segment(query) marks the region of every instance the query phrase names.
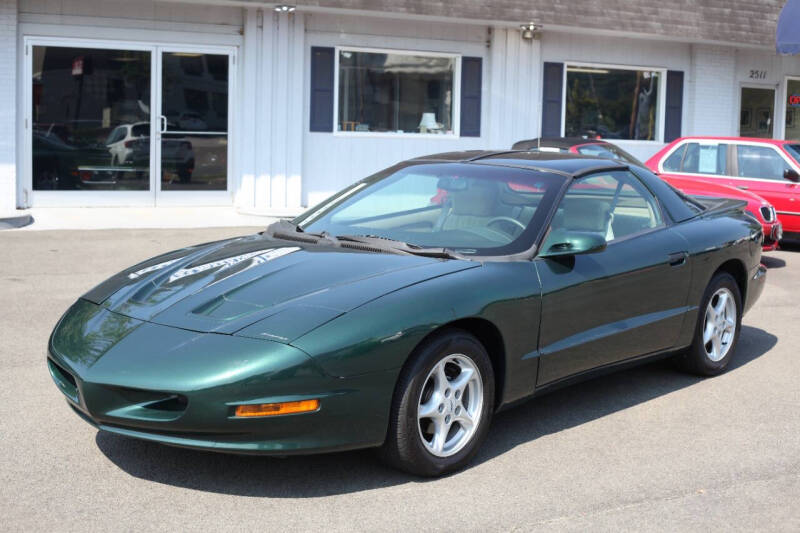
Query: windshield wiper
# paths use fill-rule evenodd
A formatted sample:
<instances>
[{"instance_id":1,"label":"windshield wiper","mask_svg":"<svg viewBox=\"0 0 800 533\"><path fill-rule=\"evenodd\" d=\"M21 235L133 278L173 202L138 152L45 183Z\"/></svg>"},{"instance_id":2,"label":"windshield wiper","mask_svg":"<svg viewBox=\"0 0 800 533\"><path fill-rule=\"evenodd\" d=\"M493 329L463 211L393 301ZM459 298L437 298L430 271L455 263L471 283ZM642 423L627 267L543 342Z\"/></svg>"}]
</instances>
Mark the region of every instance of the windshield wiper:
<instances>
[{"instance_id":1,"label":"windshield wiper","mask_svg":"<svg viewBox=\"0 0 800 533\"><path fill-rule=\"evenodd\" d=\"M463 259L464 257L446 248L440 247L424 247L385 237L374 235L333 235L325 231L318 233L309 233L287 220L279 220L267 227L262 233L273 238L312 244L320 244L332 246L342 246L347 247L347 243L364 245L377 250L403 254L409 254L430 257L452 259Z\"/></svg>"},{"instance_id":2,"label":"windshield wiper","mask_svg":"<svg viewBox=\"0 0 800 533\"><path fill-rule=\"evenodd\" d=\"M376 235L365 234L367 235L336 235L335 238L340 241L351 242L372 246L391 249L410 254L422 256L452 259L462 259L463 257L452 250L442 247L424 247L398 240Z\"/></svg>"},{"instance_id":3,"label":"windshield wiper","mask_svg":"<svg viewBox=\"0 0 800 533\"><path fill-rule=\"evenodd\" d=\"M318 233L308 233L295 224L287 220L278 220L267 227L261 234L277 239L295 241L312 244L330 244L336 242L336 238L326 232Z\"/></svg>"}]
</instances>

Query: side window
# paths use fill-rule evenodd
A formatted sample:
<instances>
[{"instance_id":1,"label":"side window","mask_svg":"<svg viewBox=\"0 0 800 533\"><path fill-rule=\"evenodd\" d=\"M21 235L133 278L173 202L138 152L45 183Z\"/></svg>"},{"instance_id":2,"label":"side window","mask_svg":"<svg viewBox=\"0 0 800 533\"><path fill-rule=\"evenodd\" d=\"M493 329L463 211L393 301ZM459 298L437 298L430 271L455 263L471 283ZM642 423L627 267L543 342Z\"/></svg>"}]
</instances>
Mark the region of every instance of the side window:
<instances>
[{"instance_id":1,"label":"side window","mask_svg":"<svg viewBox=\"0 0 800 533\"><path fill-rule=\"evenodd\" d=\"M611 226L613 234L613 240L622 238L661 226L663 222L655 199L649 191L637 180L623 183L617 200L612 211Z\"/></svg>"},{"instance_id":2,"label":"side window","mask_svg":"<svg viewBox=\"0 0 800 533\"><path fill-rule=\"evenodd\" d=\"M602 234L608 243L664 225L661 214L654 197L630 171L617 171L608 173L598 174L577 180L571 185L561 202L552 223L549 235L542 249L546 250L561 239L564 234L573 231L582 231Z\"/></svg>"},{"instance_id":3,"label":"side window","mask_svg":"<svg viewBox=\"0 0 800 533\"><path fill-rule=\"evenodd\" d=\"M686 150L686 145L684 144L677 149L663 162L662 167L664 171L669 171L676 172L680 171L682 159L684 154Z\"/></svg>"},{"instance_id":4,"label":"side window","mask_svg":"<svg viewBox=\"0 0 800 533\"><path fill-rule=\"evenodd\" d=\"M761 178L775 180L783 180L784 170L790 167L777 151L770 147L766 146L742 145L737 145L738 177Z\"/></svg>"},{"instance_id":5,"label":"side window","mask_svg":"<svg viewBox=\"0 0 800 533\"><path fill-rule=\"evenodd\" d=\"M723 144L709 144L689 143L687 145L686 152L681 169L682 172L718 175L725 175L727 170L727 145Z\"/></svg>"}]
</instances>

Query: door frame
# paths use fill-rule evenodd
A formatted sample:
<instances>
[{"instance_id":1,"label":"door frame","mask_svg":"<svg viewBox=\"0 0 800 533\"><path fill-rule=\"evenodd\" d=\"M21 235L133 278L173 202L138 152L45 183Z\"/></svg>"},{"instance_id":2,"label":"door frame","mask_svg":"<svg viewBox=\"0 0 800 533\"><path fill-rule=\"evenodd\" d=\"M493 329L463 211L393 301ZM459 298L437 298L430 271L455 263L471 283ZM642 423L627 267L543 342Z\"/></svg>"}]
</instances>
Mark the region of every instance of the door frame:
<instances>
[{"instance_id":1,"label":"door frame","mask_svg":"<svg viewBox=\"0 0 800 533\"><path fill-rule=\"evenodd\" d=\"M788 98L789 94L788 87L790 81L795 81L800 82L800 76L792 75L786 75L784 77L781 89L782 99L782 111L781 130L778 139L786 139L786 126L785 122L786 118L786 113L789 109L788 102ZM800 120L800 116L798 116L796 120Z\"/></svg>"},{"instance_id":2,"label":"door frame","mask_svg":"<svg viewBox=\"0 0 800 533\"><path fill-rule=\"evenodd\" d=\"M233 175L235 151L231 148L235 140L237 108L234 96L237 89L237 45L210 45L122 40L24 35L23 40L23 92L21 100L23 105L23 132L20 170L23 189L28 191L27 207L135 207L233 205L234 181ZM149 189L145 191L60 191L56 190L34 191L32 184L32 138L33 54L31 49L35 46L70 47L111 50L129 50L150 52L151 70L150 103L150 134ZM163 51L173 52L178 51L220 54L227 54L229 58L228 89L228 129L227 188L223 191L161 191L160 144L160 122L154 119L161 110L161 55Z\"/></svg>"},{"instance_id":3,"label":"door frame","mask_svg":"<svg viewBox=\"0 0 800 533\"><path fill-rule=\"evenodd\" d=\"M777 139L778 131L778 126L774 121L777 120L778 106L779 106L778 97L779 91L777 86L773 84L763 84L747 82L743 82L738 85L736 97L737 106L740 112L734 116L736 136L742 137L740 129L741 125L740 120L742 105L742 88L773 90L773 130L771 137L763 137L766 139Z\"/></svg>"},{"instance_id":4,"label":"door frame","mask_svg":"<svg viewBox=\"0 0 800 533\"><path fill-rule=\"evenodd\" d=\"M156 104L151 115L157 119L151 121L151 130L152 136L151 153L155 154L154 160L158 163L154 174L155 180L155 206L216 206L233 204L233 153L231 139L235 127L232 119L235 114L236 75L236 51L234 47L214 45L171 45L157 45L155 52L158 56L156 62L156 72L154 78L154 89L157 93ZM227 174L226 189L217 191L162 191L161 160L161 143L160 118L163 114L162 90L163 68L162 53L183 52L222 55L228 55L228 97L227 108L228 112L226 172Z\"/></svg>"}]
</instances>

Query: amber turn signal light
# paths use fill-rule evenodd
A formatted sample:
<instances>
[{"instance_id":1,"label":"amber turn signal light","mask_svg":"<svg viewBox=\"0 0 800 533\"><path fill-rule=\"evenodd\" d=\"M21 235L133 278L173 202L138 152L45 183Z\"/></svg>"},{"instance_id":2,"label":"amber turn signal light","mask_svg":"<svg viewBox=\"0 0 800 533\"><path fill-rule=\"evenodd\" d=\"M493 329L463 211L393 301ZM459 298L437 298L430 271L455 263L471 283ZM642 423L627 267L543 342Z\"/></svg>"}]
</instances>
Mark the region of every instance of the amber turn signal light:
<instances>
[{"instance_id":1,"label":"amber turn signal light","mask_svg":"<svg viewBox=\"0 0 800 533\"><path fill-rule=\"evenodd\" d=\"M235 417L260 417L281 415L298 413L315 411L319 409L319 399L312 399L310 400L305 400L275 403L262 404L242 405L237 406L235 412Z\"/></svg>"}]
</instances>

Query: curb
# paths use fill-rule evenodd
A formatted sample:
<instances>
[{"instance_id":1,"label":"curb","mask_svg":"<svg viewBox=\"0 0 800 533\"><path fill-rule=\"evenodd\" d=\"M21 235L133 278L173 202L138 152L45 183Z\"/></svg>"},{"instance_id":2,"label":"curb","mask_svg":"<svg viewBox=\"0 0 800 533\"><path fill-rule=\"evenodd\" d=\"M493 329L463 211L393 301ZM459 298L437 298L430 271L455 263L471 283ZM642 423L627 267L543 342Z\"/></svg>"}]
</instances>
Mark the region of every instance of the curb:
<instances>
[{"instance_id":1,"label":"curb","mask_svg":"<svg viewBox=\"0 0 800 533\"><path fill-rule=\"evenodd\" d=\"M21 216L17 216L2 218L0 218L0 230L20 228L31 224L35 221L31 215L23 215Z\"/></svg>"}]
</instances>

